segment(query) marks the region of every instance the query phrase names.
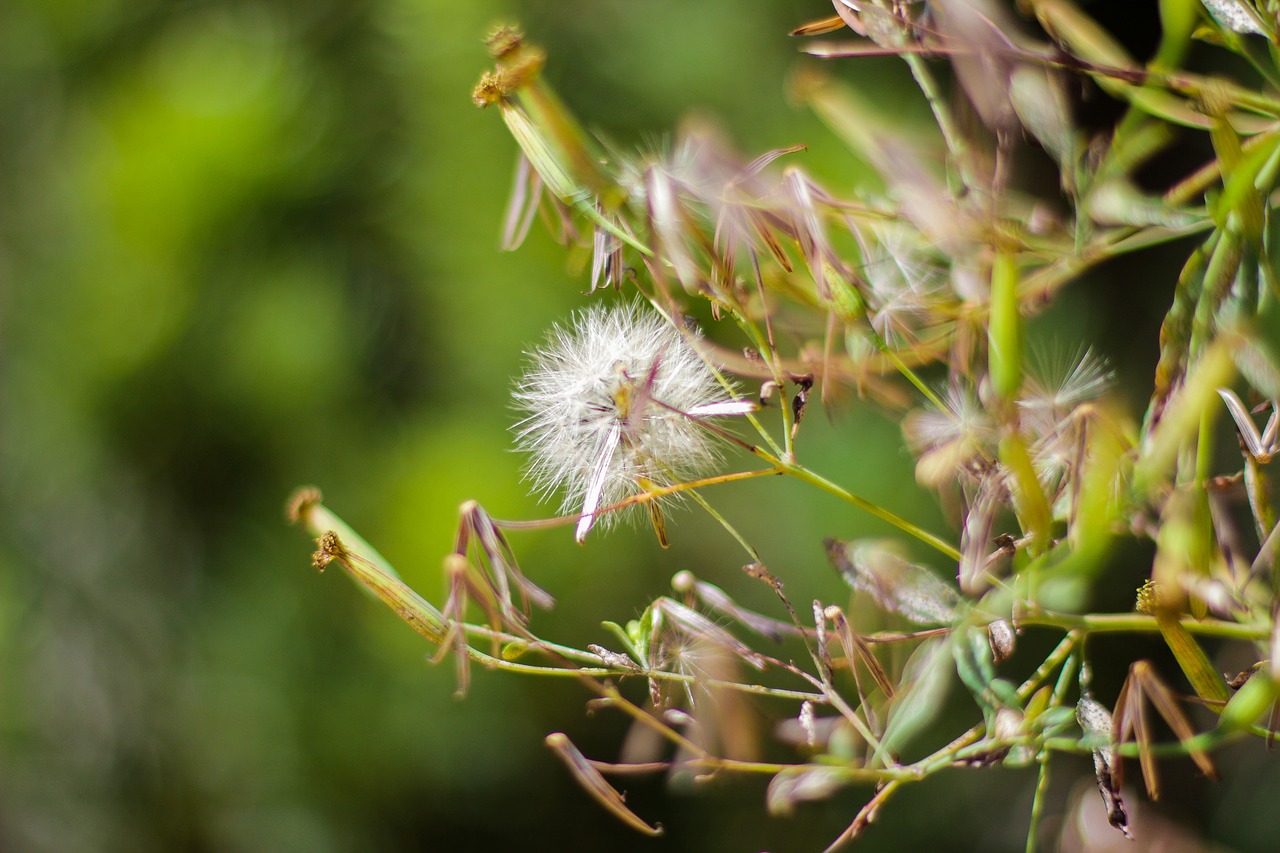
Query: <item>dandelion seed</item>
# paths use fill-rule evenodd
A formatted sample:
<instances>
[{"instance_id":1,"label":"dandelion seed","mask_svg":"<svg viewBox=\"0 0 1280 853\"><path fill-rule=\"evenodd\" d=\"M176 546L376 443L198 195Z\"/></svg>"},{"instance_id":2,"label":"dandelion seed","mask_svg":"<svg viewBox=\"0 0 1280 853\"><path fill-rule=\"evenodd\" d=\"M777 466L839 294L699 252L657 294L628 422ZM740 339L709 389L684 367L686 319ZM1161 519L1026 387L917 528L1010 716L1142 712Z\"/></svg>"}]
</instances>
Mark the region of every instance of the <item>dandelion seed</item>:
<instances>
[{"instance_id":1,"label":"dandelion seed","mask_svg":"<svg viewBox=\"0 0 1280 853\"><path fill-rule=\"evenodd\" d=\"M1018 404L1028 421L1028 426L1041 436L1059 432L1063 420L1069 417L1078 406L1101 396L1112 383L1114 376L1104 360L1086 348L1071 356L1051 352L1037 357L1033 355L1031 367Z\"/></svg>"},{"instance_id":2,"label":"dandelion seed","mask_svg":"<svg viewBox=\"0 0 1280 853\"><path fill-rule=\"evenodd\" d=\"M634 306L608 309L597 307L579 313L571 328L556 326L546 345L533 353L531 368L520 381L515 394L516 405L528 415L517 424L517 444L531 455L526 475L544 495L564 490L564 511L581 513L574 537L581 543L602 509L633 495L701 476L717 462L715 438L699 421L709 418L746 413L757 407L752 401L727 398L722 384L680 333L658 315Z\"/></svg>"},{"instance_id":3,"label":"dandelion seed","mask_svg":"<svg viewBox=\"0 0 1280 853\"><path fill-rule=\"evenodd\" d=\"M975 460L992 456L998 440L996 424L972 387L953 382L946 390L943 400L945 410L926 407L911 412L904 421L903 430L909 446L917 456L916 477L919 482L935 487L955 479L957 471L968 469Z\"/></svg>"},{"instance_id":4,"label":"dandelion seed","mask_svg":"<svg viewBox=\"0 0 1280 853\"><path fill-rule=\"evenodd\" d=\"M1084 405L1102 396L1113 382L1114 375L1103 360L1087 348L1068 356L1052 351L1032 358L1018 403L1025 430L1035 439L1030 451L1041 483L1054 484L1071 471L1083 449L1084 422L1091 410Z\"/></svg>"}]
</instances>

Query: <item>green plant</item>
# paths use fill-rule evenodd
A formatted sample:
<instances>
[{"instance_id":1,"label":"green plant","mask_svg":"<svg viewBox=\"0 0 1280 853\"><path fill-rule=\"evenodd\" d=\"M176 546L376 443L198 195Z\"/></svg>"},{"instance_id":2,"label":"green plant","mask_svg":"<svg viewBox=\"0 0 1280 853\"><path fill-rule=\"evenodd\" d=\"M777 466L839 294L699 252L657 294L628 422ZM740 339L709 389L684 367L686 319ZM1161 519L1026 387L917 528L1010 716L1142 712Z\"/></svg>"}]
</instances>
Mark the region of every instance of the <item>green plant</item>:
<instances>
[{"instance_id":1,"label":"green plant","mask_svg":"<svg viewBox=\"0 0 1280 853\"><path fill-rule=\"evenodd\" d=\"M450 595L439 609L420 597L309 489L295 495L290 512L318 537L317 567L336 561L455 662L462 691L471 665L582 681L600 706L621 711L669 745L652 760L617 766L587 759L559 732L546 740L601 805L646 834L660 831L630 811L606 775L663 771L769 775L768 808L779 815L852 783L875 783L876 792L831 847L855 837L900 788L952 767L1035 766L1039 774L1026 847L1036 848L1054 754L1092 754L1109 822L1130 833L1121 791L1123 757L1138 757L1149 795L1158 796L1157 755L1186 754L1209 776L1215 747L1251 735L1271 739L1277 726L1277 533L1268 475L1280 427L1280 325L1272 208L1280 171L1280 70L1275 3L1162 1L1163 37L1152 61L1140 65L1072 2L1023 1L1044 33L1031 39L998 3L834 2L840 17L801 28L808 35L847 26L864 39L809 47L823 59L890 54L905 60L933 115L937 134L925 137L878 111L866 98L810 69L795 74L791 89L879 175L881 187L847 199L790 163L795 147L740 162L712 132L693 127L665 151L635 155L611 150L582 129L540 75L546 57L509 28L489 39L498 67L475 88L477 105L497 108L522 152L504 243L514 249L540 213L563 243L591 251L590 287L633 294L623 309L590 309L540 350L516 394L527 416L519 428L536 487L567 492L563 518L501 522L474 503L464 504L455 549L444 561ZM665 546L664 506L679 496L701 506L741 547L746 577L777 592L778 614L755 613L687 570L626 626L607 621L608 644L573 649L535 634L530 612L551 598L521 571L507 535L522 528L572 524L580 542L598 521L641 506ZM1029 354L1025 324L1070 283L1103 262L1185 238L1197 243L1170 293L1148 405L1140 419L1109 397L1110 372L1088 349L1042 364ZM896 630L859 630L846 607L820 601L798 608L782 590L788 569L765 567L747 535L703 495L714 485L773 475L792 477L874 515L935 554L926 566L895 541L827 541L830 562L862 601L898 620ZM899 415L919 483L961 507L951 541L850 492L803 463L803 419L814 396L830 400L842 388L859 389ZM1112 710L1090 692L1088 641L1099 634L1160 635L1213 725L1197 733L1180 697L1149 661L1135 660ZM1155 556L1132 613L1090 613L1086 599L1125 540L1151 540ZM789 705L794 761L758 761L736 738L743 702L760 696ZM1134 172L1171 142L1173 127L1207 133L1215 157L1158 196L1141 191ZM1066 83L1083 78L1126 106L1110 133L1090 139L1072 120ZM954 674L979 711L968 731L938 746L926 746L940 688ZM1179 69L1193 38L1242 58L1263 88ZM1060 194L1038 199L1014 182L1012 163L1025 136L1057 164ZM698 335L683 310L699 300L739 336L741 352ZM1023 672L1008 669L1019 631L1054 631L1060 642ZM1256 663L1228 682L1200 643L1208 636L1236 645ZM935 74L945 58L965 99L957 106ZM1177 741L1157 745L1148 708L1166 720ZM1238 462L1219 464L1227 444L1239 444ZM1272 414L1261 430L1253 420L1258 401ZM746 419L740 433L717 419L727 414ZM649 685L642 697L623 692L631 681ZM759 382L752 400L736 389Z\"/></svg>"}]
</instances>

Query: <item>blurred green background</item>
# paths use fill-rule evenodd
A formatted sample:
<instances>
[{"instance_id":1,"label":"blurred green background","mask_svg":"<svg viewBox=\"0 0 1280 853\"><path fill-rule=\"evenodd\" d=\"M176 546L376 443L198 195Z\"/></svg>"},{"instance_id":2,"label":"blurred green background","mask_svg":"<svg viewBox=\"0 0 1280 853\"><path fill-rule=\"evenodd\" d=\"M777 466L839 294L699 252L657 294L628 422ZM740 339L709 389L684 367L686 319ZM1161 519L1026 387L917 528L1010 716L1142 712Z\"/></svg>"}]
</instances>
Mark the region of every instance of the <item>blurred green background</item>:
<instances>
[{"instance_id":1,"label":"blurred green background","mask_svg":"<svg viewBox=\"0 0 1280 853\"><path fill-rule=\"evenodd\" d=\"M842 829L869 791L854 790L783 821L763 817L763 784L721 784L672 797L658 780L629 783L631 806L669 831L657 842L631 834L587 801L541 742L548 731L565 730L588 755L613 758L626 728L610 715L587 717L581 688L476 671L470 698L454 701L451 667L429 668L421 639L335 572L318 576L308 563L310 542L283 522L282 503L295 486L311 482L430 599L441 601L440 559L452 543L458 503L473 497L500 518L548 514L524 493L510 439L509 389L526 349L584 299L585 276L539 231L514 255L496 249L516 151L497 115L474 109L468 93L488 61L481 40L495 22L518 20L549 50L548 77L584 121L626 146L653 144L694 109L719 118L745 154L804 142L804 167L847 189L858 168L814 120L785 102L785 76L798 60L788 29L830 11L821 0L530 0L359 0L158 2L154 0L9 0L0 7L0 347L0 850L798 850L819 848ZM662 554L648 533L623 530L576 548L565 529L516 538L523 567L560 602L536 624L553 640L601 642L600 619L628 620L685 567L765 609L770 597L741 580L735 546L695 512L673 518L673 550ZM1032 776L991 770L980 778L941 779L897 799L861 849L1020 848ZM721 510L747 527L796 602L847 595L822 556L821 539L888 531L797 485L770 481L716 494ZM933 501L916 489L895 423L864 407L810 414L805 442L816 469L903 514L942 530ZM1149 375L1159 314L1136 323L1100 314L1091 329L1130 346ZM904 82L891 62L842 69L891 102ZM1280 793L1273 774L1270 788L1230 789L1238 810ZM1092 286L1062 321L1068 334L1090 322ZM1062 801L1089 766L1063 761ZM1209 809L1196 831L1230 835Z\"/></svg>"}]
</instances>

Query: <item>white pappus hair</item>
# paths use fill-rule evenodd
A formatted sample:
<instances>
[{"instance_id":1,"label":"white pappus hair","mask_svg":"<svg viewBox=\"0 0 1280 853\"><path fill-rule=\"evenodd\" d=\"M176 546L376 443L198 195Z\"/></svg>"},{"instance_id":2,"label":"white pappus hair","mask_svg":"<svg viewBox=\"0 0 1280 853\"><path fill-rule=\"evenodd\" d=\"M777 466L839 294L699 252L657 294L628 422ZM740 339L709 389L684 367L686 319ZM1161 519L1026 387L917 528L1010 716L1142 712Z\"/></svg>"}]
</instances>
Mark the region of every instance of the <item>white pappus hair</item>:
<instances>
[{"instance_id":1,"label":"white pappus hair","mask_svg":"<svg viewBox=\"0 0 1280 853\"><path fill-rule=\"evenodd\" d=\"M580 543L596 520L596 511L652 487L670 485L702 475L718 461L715 438L698 420L748 412L757 407L750 401L729 398L715 374L676 329L654 311L633 305L621 307L590 307L576 314L571 326L554 326L545 344L530 354L531 364L514 391L516 406L527 415L515 426L517 446L529 454L526 476L543 495L564 490L563 512L581 512L575 535Z\"/></svg>"}]
</instances>

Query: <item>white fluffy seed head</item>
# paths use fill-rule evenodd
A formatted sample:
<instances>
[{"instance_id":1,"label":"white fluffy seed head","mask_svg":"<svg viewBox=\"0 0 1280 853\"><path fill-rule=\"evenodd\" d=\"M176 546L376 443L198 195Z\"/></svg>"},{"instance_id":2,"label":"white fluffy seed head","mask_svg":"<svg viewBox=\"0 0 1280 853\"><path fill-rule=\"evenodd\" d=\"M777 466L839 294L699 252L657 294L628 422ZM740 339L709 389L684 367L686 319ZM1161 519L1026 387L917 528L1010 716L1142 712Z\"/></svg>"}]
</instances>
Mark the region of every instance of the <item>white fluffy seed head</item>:
<instances>
[{"instance_id":1,"label":"white fluffy seed head","mask_svg":"<svg viewBox=\"0 0 1280 853\"><path fill-rule=\"evenodd\" d=\"M564 491L563 511L586 513L578 538L584 537L594 511L641 491L647 485L669 485L701 475L716 463L715 438L698 423L697 409L722 414L717 405L728 396L714 374L677 330L655 312L635 306L605 308L596 306L577 313L570 327L555 326L545 344L531 354L531 367L519 381L514 396L518 408L527 415L516 425L518 447L529 454L527 477L542 494Z\"/></svg>"}]
</instances>

